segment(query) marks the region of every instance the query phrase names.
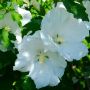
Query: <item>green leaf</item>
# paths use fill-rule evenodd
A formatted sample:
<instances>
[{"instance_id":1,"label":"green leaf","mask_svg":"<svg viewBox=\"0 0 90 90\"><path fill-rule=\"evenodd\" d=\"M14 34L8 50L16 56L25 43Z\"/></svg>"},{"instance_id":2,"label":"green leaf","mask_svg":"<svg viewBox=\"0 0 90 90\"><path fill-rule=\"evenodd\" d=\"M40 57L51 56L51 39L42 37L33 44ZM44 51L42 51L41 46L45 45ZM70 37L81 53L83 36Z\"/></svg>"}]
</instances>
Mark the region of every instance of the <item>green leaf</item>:
<instances>
[{"instance_id":1,"label":"green leaf","mask_svg":"<svg viewBox=\"0 0 90 90\"><path fill-rule=\"evenodd\" d=\"M3 30L2 33L2 38L4 47L6 47L6 49L9 45L10 44L8 36L9 36L9 32L7 30Z\"/></svg>"},{"instance_id":2,"label":"green leaf","mask_svg":"<svg viewBox=\"0 0 90 90\"><path fill-rule=\"evenodd\" d=\"M84 6L80 3L77 3L73 0L63 0L65 6L68 12L73 13L74 17L77 18L82 18L83 21L89 21L87 13L84 11L86 10Z\"/></svg>"}]
</instances>

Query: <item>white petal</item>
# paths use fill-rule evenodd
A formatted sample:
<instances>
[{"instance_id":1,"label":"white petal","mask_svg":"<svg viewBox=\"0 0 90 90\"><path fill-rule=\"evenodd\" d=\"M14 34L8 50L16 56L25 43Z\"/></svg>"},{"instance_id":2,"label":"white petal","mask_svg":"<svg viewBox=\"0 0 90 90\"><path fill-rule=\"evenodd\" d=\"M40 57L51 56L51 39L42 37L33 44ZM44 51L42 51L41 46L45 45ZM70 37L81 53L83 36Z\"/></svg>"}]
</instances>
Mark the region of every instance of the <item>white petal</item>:
<instances>
[{"instance_id":1,"label":"white petal","mask_svg":"<svg viewBox=\"0 0 90 90\"><path fill-rule=\"evenodd\" d=\"M27 72L28 70L28 66L27 65L29 64L24 61L19 59L17 61L16 59L15 66L13 66L13 70L19 70L17 71Z\"/></svg>"},{"instance_id":2,"label":"white petal","mask_svg":"<svg viewBox=\"0 0 90 90\"><path fill-rule=\"evenodd\" d=\"M51 53L50 51L49 55L49 59L53 69L55 75L59 77L60 78L63 76L65 68L66 68L67 64L67 63L63 57L62 57L57 53Z\"/></svg>"},{"instance_id":3,"label":"white petal","mask_svg":"<svg viewBox=\"0 0 90 90\"><path fill-rule=\"evenodd\" d=\"M28 54L30 53L24 52L23 53L19 53L17 56L17 58L15 62L15 66L13 66L13 70L18 70L22 72L26 72L30 70L29 69L31 62L30 64L31 56Z\"/></svg>"},{"instance_id":4,"label":"white petal","mask_svg":"<svg viewBox=\"0 0 90 90\"><path fill-rule=\"evenodd\" d=\"M51 11L47 13L42 21L41 26L41 30L46 30L51 36L54 32L55 34L58 30L59 29L60 30L62 28L59 28L63 26L62 25L66 22L68 21L66 20L69 20L71 15L73 14L69 14L64 8L57 8L59 7L52 9Z\"/></svg>"},{"instance_id":5,"label":"white petal","mask_svg":"<svg viewBox=\"0 0 90 90\"><path fill-rule=\"evenodd\" d=\"M15 6L16 11L22 16L22 21L21 19L22 26L23 26L30 22L32 17L30 11L23 9L17 6Z\"/></svg>"},{"instance_id":6,"label":"white petal","mask_svg":"<svg viewBox=\"0 0 90 90\"><path fill-rule=\"evenodd\" d=\"M53 75L52 76L50 82L49 86L50 85L51 86L55 86L59 84L60 82L59 78L57 76Z\"/></svg>"},{"instance_id":7,"label":"white petal","mask_svg":"<svg viewBox=\"0 0 90 90\"><path fill-rule=\"evenodd\" d=\"M57 6L55 7L62 8L66 9L63 3L64 2L57 2Z\"/></svg>"},{"instance_id":8,"label":"white petal","mask_svg":"<svg viewBox=\"0 0 90 90\"><path fill-rule=\"evenodd\" d=\"M45 46L47 46L47 49L53 52L56 52L57 50L57 46L56 48L54 41L53 43L52 37L51 37L45 32L41 30L40 35L41 33L41 37Z\"/></svg>"},{"instance_id":9,"label":"white petal","mask_svg":"<svg viewBox=\"0 0 90 90\"><path fill-rule=\"evenodd\" d=\"M49 59L52 64L57 67L61 67L65 68L67 64L64 58L60 56L58 52L52 53L54 52L48 52Z\"/></svg>"},{"instance_id":10,"label":"white petal","mask_svg":"<svg viewBox=\"0 0 90 90\"><path fill-rule=\"evenodd\" d=\"M36 51L40 49L40 50L44 48L44 46L39 34L39 31L38 31L32 36L30 35L26 36L28 35L24 36L22 43L21 41L21 44L18 45L18 50L24 52L22 51L26 51L35 56ZM24 47L24 48L23 49L23 47Z\"/></svg>"},{"instance_id":11,"label":"white petal","mask_svg":"<svg viewBox=\"0 0 90 90\"><path fill-rule=\"evenodd\" d=\"M85 24L88 30L90 30L90 21L88 22L89 21L84 21Z\"/></svg>"},{"instance_id":12,"label":"white petal","mask_svg":"<svg viewBox=\"0 0 90 90\"><path fill-rule=\"evenodd\" d=\"M66 26L60 27L63 29L60 31L59 32L66 42L67 41L71 41L69 42L74 41L81 41L87 36L89 36L89 32L86 27L84 22L82 21L76 20L78 19L70 18L72 19L68 21L68 22L64 24Z\"/></svg>"},{"instance_id":13,"label":"white petal","mask_svg":"<svg viewBox=\"0 0 90 90\"><path fill-rule=\"evenodd\" d=\"M79 42L74 42L76 43L71 42L73 43L65 43L61 44L60 48L59 46L59 51L62 56L69 61L72 61L73 59L80 60L80 58L84 57L86 54L87 56L88 50L85 45Z\"/></svg>"},{"instance_id":14,"label":"white petal","mask_svg":"<svg viewBox=\"0 0 90 90\"><path fill-rule=\"evenodd\" d=\"M47 65L43 64L44 65L37 63L36 63L33 69L33 72L30 73L30 76L34 81L36 85L36 88L41 88L46 86L50 84L49 83L50 77L52 73L50 73L51 71L48 67ZM50 70L50 71L49 72L49 70ZM48 75L48 76L47 77L47 75Z\"/></svg>"}]
</instances>

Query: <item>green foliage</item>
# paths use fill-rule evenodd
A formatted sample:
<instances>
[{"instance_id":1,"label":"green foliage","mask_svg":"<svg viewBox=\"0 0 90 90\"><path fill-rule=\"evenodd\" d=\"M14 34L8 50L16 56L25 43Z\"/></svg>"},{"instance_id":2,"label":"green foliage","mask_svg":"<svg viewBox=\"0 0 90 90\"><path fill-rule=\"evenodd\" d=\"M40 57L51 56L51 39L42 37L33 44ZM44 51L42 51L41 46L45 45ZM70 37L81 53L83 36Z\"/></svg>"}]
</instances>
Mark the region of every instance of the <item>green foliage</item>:
<instances>
[{"instance_id":1,"label":"green foliage","mask_svg":"<svg viewBox=\"0 0 90 90\"><path fill-rule=\"evenodd\" d=\"M74 0L63 0L64 3L66 7L69 12L73 13L75 18L81 18L85 21L89 21L87 13L84 11L86 10L84 6L83 7L82 2L78 2L77 4Z\"/></svg>"}]
</instances>

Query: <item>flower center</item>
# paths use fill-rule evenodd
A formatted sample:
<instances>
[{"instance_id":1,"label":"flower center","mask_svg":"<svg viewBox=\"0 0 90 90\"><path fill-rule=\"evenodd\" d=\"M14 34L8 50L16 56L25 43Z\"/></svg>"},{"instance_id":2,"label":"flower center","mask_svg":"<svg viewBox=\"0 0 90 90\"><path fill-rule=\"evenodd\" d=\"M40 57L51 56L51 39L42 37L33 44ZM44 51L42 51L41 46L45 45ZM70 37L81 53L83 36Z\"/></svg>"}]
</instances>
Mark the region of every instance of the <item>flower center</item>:
<instances>
[{"instance_id":1,"label":"flower center","mask_svg":"<svg viewBox=\"0 0 90 90\"><path fill-rule=\"evenodd\" d=\"M63 38L57 34L56 34L54 38L53 38L55 43L60 44L63 42Z\"/></svg>"},{"instance_id":2,"label":"flower center","mask_svg":"<svg viewBox=\"0 0 90 90\"><path fill-rule=\"evenodd\" d=\"M48 57L46 54L46 53L41 52L37 55L38 59L38 60L40 63L44 63Z\"/></svg>"},{"instance_id":3,"label":"flower center","mask_svg":"<svg viewBox=\"0 0 90 90\"><path fill-rule=\"evenodd\" d=\"M3 29L9 32L11 28L8 26L4 26L4 28Z\"/></svg>"}]
</instances>

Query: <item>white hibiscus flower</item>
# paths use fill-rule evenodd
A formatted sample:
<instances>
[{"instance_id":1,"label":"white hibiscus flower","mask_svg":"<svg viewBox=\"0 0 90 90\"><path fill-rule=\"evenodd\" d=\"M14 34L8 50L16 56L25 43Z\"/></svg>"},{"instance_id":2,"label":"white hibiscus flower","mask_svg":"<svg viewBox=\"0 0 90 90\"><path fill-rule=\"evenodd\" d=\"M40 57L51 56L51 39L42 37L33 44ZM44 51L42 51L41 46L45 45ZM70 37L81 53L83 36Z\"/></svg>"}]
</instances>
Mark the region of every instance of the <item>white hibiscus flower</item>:
<instances>
[{"instance_id":1,"label":"white hibiscus flower","mask_svg":"<svg viewBox=\"0 0 90 90\"><path fill-rule=\"evenodd\" d=\"M13 68L14 70L18 70L24 72L29 71L29 75L27 76L30 76L34 81L36 85L36 88L41 88L49 85L50 86L56 86L60 81L59 79L63 76L65 68L67 64L64 58L60 56L57 52L52 52L48 50L47 46L44 45L42 40L41 40L39 31L37 31L33 36L27 35L29 36L24 36L24 37L21 43L18 47L19 54L17 55L17 59L15 63L15 66Z\"/></svg>"},{"instance_id":2,"label":"white hibiscus flower","mask_svg":"<svg viewBox=\"0 0 90 90\"><path fill-rule=\"evenodd\" d=\"M17 22L13 20L12 15L11 17L11 12L6 13L2 11L0 12L3 12L4 18L0 19L0 29L4 29L8 31L16 36L17 43L20 43L22 39L21 34L20 28Z\"/></svg>"},{"instance_id":3,"label":"white hibiscus flower","mask_svg":"<svg viewBox=\"0 0 90 90\"><path fill-rule=\"evenodd\" d=\"M30 11L24 9L19 7L18 5L14 5L15 10L19 13L22 17L21 21L22 25L23 26L30 22L32 17Z\"/></svg>"},{"instance_id":4,"label":"white hibiscus flower","mask_svg":"<svg viewBox=\"0 0 90 90\"><path fill-rule=\"evenodd\" d=\"M62 56L69 61L72 61L74 59L78 60L84 56L88 53L88 51L86 47L82 42L82 41L85 37L89 35L89 31L87 29L85 25L82 21L75 19L72 14L67 12L63 4L61 3L60 2L58 6L57 4L57 7L53 9L47 14L46 15L42 21L41 26L41 36L45 44L50 45L50 47L48 46L53 51L57 50L60 54Z\"/></svg>"},{"instance_id":5,"label":"white hibiscus flower","mask_svg":"<svg viewBox=\"0 0 90 90\"><path fill-rule=\"evenodd\" d=\"M86 25L89 30L90 30L90 1L86 0L87 1L83 1L83 3L86 9L86 13L88 14L89 22L85 22Z\"/></svg>"}]
</instances>

